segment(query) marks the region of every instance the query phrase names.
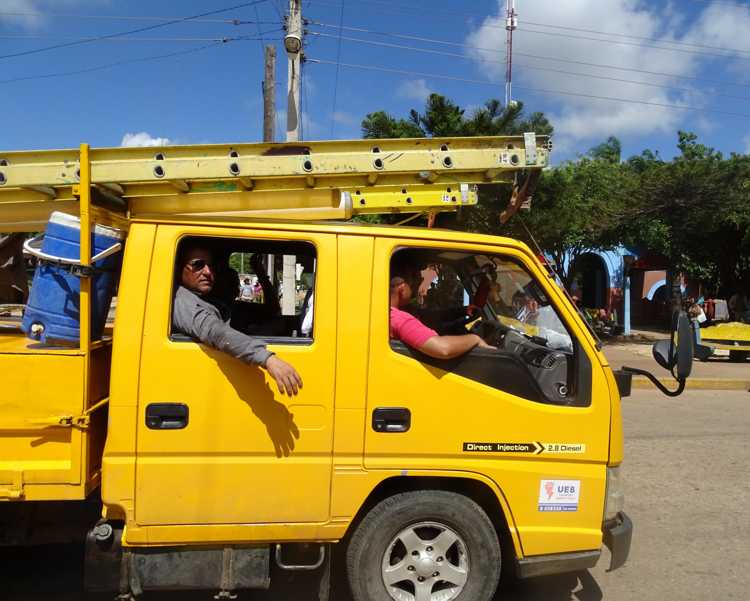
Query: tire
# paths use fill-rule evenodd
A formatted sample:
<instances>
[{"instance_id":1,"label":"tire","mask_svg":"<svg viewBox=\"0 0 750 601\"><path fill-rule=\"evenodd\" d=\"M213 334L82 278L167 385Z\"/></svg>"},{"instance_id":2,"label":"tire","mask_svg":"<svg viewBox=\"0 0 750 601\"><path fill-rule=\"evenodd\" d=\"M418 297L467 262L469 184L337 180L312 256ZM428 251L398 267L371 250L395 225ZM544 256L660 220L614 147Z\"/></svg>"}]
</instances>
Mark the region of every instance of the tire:
<instances>
[{"instance_id":1,"label":"tire","mask_svg":"<svg viewBox=\"0 0 750 601\"><path fill-rule=\"evenodd\" d=\"M729 350L729 360L732 362L743 362L747 360L750 355L750 351L739 351Z\"/></svg>"},{"instance_id":2,"label":"tire","mask_svg":"<svg viewBox=\"0 0 750 601\"><path fill-rule=\"evenodd\" d=\"M354 601L490 601L500 583L501 553L498 538L493 524L479 505L465 496L447 491L428 490L397 494L382 501L369 512L354 530L347 551L347 573Z\"/></svg>"}]
</instances>

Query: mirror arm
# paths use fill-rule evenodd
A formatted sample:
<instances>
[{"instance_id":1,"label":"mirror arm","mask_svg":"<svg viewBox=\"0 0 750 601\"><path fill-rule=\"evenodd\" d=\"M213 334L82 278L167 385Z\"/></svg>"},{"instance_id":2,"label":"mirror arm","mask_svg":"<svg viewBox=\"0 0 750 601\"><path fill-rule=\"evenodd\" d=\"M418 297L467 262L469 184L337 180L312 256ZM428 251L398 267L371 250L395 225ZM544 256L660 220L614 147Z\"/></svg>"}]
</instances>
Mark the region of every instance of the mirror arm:
<instances>
[{"instance_id":1,"label":"mirror arm","mask_svg":"<svg viewBox=\"0 0 750 601\"><path fill-rule=\"evenodd\" d=\"M623 366L621 369L630 373L646 376L663 394L671 397L675 397L680 395L685 390L686 378L678 379L678 387L675 391L671 391L664 386L653 374L645 370Z\"/></svg>"}]
</instances>

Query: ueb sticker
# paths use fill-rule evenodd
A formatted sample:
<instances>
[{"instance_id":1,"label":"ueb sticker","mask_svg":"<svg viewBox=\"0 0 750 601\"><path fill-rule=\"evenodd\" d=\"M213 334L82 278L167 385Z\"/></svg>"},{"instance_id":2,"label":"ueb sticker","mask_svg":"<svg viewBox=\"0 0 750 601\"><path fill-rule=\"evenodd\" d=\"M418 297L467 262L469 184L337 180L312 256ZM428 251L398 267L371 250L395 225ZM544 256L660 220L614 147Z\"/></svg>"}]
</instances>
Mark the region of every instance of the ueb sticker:
<instances>
[{"instance_id":1,"label":"ueb sticker","mask_svg":"<svg viewBox=\"0 0 750 601\"><path fill-rule=\"evenodd\" d=\"M540 484L538 507L538 511L577 511L579 502L580 492L580 480L542 480Z\"/></svg>"}]
</instances>

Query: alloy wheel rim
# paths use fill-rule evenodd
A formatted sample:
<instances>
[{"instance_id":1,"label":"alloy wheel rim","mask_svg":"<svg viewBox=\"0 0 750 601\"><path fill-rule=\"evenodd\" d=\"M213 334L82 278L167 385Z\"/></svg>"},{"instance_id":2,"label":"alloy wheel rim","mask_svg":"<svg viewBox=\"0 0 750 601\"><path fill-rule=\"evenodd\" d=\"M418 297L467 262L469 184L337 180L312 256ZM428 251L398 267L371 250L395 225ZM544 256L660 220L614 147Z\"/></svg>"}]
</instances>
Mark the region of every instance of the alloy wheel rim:
<instances>
[{"instance_id":1,"label":"alloy wheel rim","mask_svg":"<svg viewBox=\"0 0 750 601\"><path fill-rule=\"evenodd\" d=\"M394 601L450 601L459 596L464 589L468 579L469 569L469 558L466 544L459 534L444 524L432 521L422 521L408 526L399 532L388 545L382 560L381 573L386 590Z\"/></svg>"}]
</instances>

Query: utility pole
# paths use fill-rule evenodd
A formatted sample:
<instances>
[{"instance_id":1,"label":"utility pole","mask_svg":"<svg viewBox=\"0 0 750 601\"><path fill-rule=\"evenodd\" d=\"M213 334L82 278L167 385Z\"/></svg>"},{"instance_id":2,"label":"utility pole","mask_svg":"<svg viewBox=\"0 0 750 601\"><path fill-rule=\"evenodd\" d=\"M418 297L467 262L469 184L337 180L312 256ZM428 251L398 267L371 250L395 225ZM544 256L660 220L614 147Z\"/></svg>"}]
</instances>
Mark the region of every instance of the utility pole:
<instances>
[{"instance_id":1,"label":"utility pole","mask_svg":"<svg viewBox=\"0 0 750 601\"><path fill-rule=\"evenodd\" d=\"M302 31L302 13L301 0L290 0L287 27L287 33L284 39L284 44L288 59L287 102L287 123L286 142L299 142L300 120L301 116L300 103L300 95L303 29ZM281 304L282 315L295 315L296 309L296 255L283 255L282 293Z\"/></svg>"},{"instance_id":2,"label":"utility pole","mask_svg":"<svg viewBox=\"0 0 750 601\"><path fill-rule=\"evenodd\" d=\"M263 142L273 142L275 135L275 80L276 48L272 44L265 46L265 68L263 86L264 114Z\"/></svg>"},{"instance_id":3,"label":"utility pole","mask_svg":"<svg viewBox=\"0 0 750 601\"><path fill-rule=\"evenodd\" d=\"M509 107L513 101L512 98L512 50L513 32L517 27L517 14L515 8L515 0L506 0L506 29L507 33L506 44L506 72L505 95L505 108Z\"/></svg>"},{"instance_id":4,"label":"utility pole","mask_svg":"<svg viewBox=\"0 0 750 601\"><path fill-rule=\"evenodd\" d=\"M287 102L287 124L286 141L291 142L299 141L300 109L300 93L302 50L302 13L301 0L290 0L287 27L287 33L284 39L284 44L288 59Z\"/></svg>"}]
</instances>

